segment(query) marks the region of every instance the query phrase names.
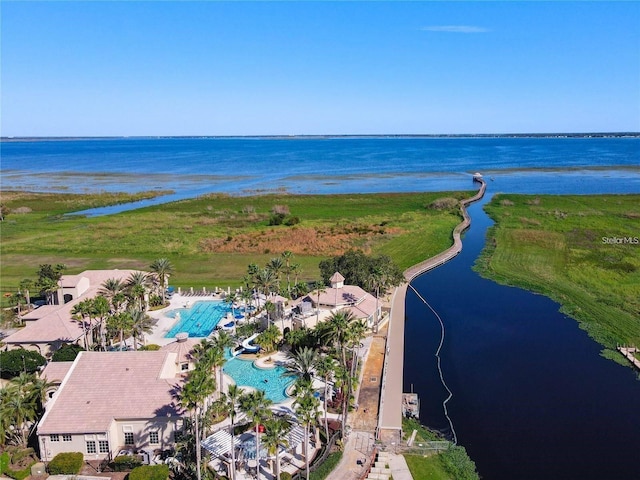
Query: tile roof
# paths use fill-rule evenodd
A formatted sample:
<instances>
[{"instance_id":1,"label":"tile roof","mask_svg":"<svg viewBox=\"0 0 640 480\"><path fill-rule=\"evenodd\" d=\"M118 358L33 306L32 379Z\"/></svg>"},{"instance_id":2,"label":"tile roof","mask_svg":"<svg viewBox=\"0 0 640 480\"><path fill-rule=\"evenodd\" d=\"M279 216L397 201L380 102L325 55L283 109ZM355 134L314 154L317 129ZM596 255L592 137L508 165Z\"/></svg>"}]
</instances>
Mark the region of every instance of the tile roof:
<instances>
[{"instance_id":1,"label":"tile roof","mask_svg":"<svg viewBox=\"0 0 640 480\"><path fill-rule=\"evenodd\" d=\"M40 375L43 378L48 382L61 383L73 365L73 361L66 361L64 362L49 362L43 370Z\"/></svg>"},{"instance_id":2,"label":"tile roof","mask_svg":"<svg viewBox=\"0 0 640 480\"><path fill-rule=\"evenodd\" d=\"M182 410L177 404L175 396L179 390L182 380L166 374L175 372L175 353L162 351L136 351L132 352L81 352L78 356L50 404L38 427L38 434L65 433L96 433L105 432L114 419L147 419L157 417L182 415ZM167 368L167 362L171 362L171 368Z\"/></svg>"},{"instance_id":3,"label":"tile roof","mask_svg":"<svg viewBox=\"0 0 640 480\"><path fill-rule=\"evenodd\" d=\"M81 324L73 319L71 313L75 305L84 299L95 297L100 289L103 282L111 277L125 281L136 270L119 270L87 270L78 275L64 276L61 282L65 283L64 277L71 277L73 282L76 278L86 277L90 283L90 288L82 295L66 304L54 306L44 306L34 310L34 314L43 308L46 308L39 319L28 323L25 327L4 339L4 343L47 343L57 341L73 342L83 336L83 330Z\"/></svg>"}]
</instances>

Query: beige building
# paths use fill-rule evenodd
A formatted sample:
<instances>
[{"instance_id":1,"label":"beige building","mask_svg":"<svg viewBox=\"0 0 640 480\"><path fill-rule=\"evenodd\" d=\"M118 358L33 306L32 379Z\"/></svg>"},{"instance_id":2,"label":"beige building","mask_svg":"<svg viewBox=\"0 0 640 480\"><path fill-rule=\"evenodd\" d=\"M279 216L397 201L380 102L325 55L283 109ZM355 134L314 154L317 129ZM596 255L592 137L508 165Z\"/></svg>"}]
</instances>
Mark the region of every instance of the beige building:
<instances>
[{"instance_id":1,"label":"beige building","mask_svg":"<svg viewBox=\"0 0 640 480\"><path fill-rule=\"evenodd\" d=\"M168 350L129 352L81 352L71 365L61 365L44 374L49 381L57 381L53 376L65 374L58 389L46 406L46 412L36 428L42 459L47 462L60 452L83 452L85 460L96 460L115 457L121 449L146 450L151 455L155 449L166 449L175 446L175 433L181 431L183 410L179 405L176 397L182 385L180 353Z\"/></svg>"},{"instance_id":2,"label":"beige building","mask_svg":"<svg viewBox=\"0 0 640 480\"><path fill-rule=\"evenodd\" d=\"M23 348L37 351L46 358L65 343L79 343L83 348L88 348L84 343L84 330L81 322L73 318L72 312L75 306L83 300L95 297L105 281L109 279L116 279L125 282L135 270L115 270L89 270L77 275L63 275L60 280L60 288L53 297L58 304L41 306L23 316L25 326L2 341L10 348Z\"/></svg>"},{"instance_id":3,"label":"beige building","mask_svg":"<svg viewBox=\"0 0 640 480\"><path fill-rule=\"evenodd\" d=\"M307 303L311 308L300 309L304 312L294 318L294 328L305 326L311 328L315 326L317 320L321 321L325 319L332 313L341 310L346 310L352 313L357 320L364 321L368 328L373 329L376 321L380 321L381 315L381 303L374 297L359 286L343 284L345 279L338 271L330 279L330 286L317 291L312 292L303 298L298 304Z\"/></svg>"}]
</instances>

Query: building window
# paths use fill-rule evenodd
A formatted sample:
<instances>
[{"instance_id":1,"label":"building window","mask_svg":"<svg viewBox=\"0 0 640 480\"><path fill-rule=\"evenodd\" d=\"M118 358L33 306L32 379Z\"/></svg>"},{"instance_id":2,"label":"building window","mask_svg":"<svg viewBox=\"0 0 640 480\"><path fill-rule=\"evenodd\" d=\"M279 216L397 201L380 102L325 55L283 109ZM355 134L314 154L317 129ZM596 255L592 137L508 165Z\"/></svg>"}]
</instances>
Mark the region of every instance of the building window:
<instances>
[{"instance_id":1,"label":"building window","mask_svg":"<svg viewBox=\"0 0 640 480\"><path fill-rule=\"evenodd\" d=\"M159 444L159 435L158 431L151 431L149 435L149 440L150 444Z\"/></svg>"},{"instance_id":2,"label":"building window","mask_svg":"<svg viewBox=\"0 0 640 480\"><path fill-rule=\"evenodd\" d=\"M88 440L90 441L86 441L86 445L87 453L89 454L93 454L97 453L96 448L96 442L93 440Z\"/></svg>"},{"instance_id":3,"label":"building window","mask_svg":"<svg viewBox=\"0 0 640 480\"><path fill-rule=\"evenodd\" d=\"M189 366L189 364L187 363L182 363L181 366L181 370L184 371L188 370Z\"/></svg>"},{"instance_id":4,"label":"building window","mask_svg":"<svg viewBox=\"0 0 640 480\"><path fill-rule=\"evenodd\" d=\"M51 434L50 437L50 441L53 442L59 442L59 435L57 434Z\"/></svg>"},{"instance_id":5,"label":"building window","mask_svg":"<svg viewBox=\"0 0 640 480\"><path fill-rule=\"evenodd\" d=\"M124 441L125 445L133 445L134 443L134 436L133 432L125 432L124 435Z\"/></svg>"},{"instance_id":6,"label":"building window","mask_svg":"<svg viewBox=\"0 0 640 480\"><path fill-rule=\"evenodd\" d=\"M98 441L99 449L100 453L109 453L109 444L107 440L100 440Z\"/></svg>"},{"instance_id":7,"label":"building window","mask_svg":"<svg viewBox=\"0 0 640 480\"><path fill-rule=\"evenodd\" d=\"M72 440L72 435L68 434L63 434L62 439L65 442L71 442Z\"/></svg>"}]
</instances>

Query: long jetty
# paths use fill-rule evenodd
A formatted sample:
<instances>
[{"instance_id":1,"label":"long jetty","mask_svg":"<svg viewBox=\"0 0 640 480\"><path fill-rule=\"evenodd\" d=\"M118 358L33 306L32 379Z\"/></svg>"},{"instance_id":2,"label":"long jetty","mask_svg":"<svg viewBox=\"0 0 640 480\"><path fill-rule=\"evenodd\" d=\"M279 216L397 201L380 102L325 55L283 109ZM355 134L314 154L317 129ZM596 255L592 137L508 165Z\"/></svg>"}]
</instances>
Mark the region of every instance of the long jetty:
<instances>
[{"instance_id":1,"label":"long jetty","mask_svg":"<svg viewBox=\"0 0 640 480\"><path fill-rule=\"evenodd\" d=\"M460 208L463 219L461 223L456 226L453 232L453 245L443 252L405 270L404 275L406 282L396 289L392 298L388 332L386 343L380 399L377 433L377 439L388 445L400 445L402 433L402 403L403 381L404 340L405 304L407 288L412 279L451 260L461 252L462 248L461 234L472 224L466 209L469 204L479 200L484 196L486 189L486 182L480 178L480 188L475 195L460 202Z\"/></svg>"},{"instance_id":2,"label":"long jetty","mask_svg":"<svg viewBox=\"0 0 640 480\"><path fill-rule=\"evenodd\" d=\"M636 357L636 353L640 352L640 349L636 347L629 347L617 346L617 350L624 356L638 369L640 369L640 360Z\"/></svg>"}]
</instances>

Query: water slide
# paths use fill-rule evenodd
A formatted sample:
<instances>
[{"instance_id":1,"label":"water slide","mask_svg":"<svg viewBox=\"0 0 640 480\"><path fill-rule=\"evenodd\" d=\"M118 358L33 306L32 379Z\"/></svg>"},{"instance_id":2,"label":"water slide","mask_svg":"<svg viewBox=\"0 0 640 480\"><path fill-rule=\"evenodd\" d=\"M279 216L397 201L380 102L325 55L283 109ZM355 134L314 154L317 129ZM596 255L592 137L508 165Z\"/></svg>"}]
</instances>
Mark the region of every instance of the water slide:
<instances>
[{"instance_id":1,"label":"water slide","mask_svg":"<svg viewBox=\"0 0 640 480\"><path fill-rule=\"evenodd\" d=\"M256 333L248 338L242 342L242 350L238 349L234 349L233 355L236 356L242 353L258 353L261 347L258 345L250 343L257 337L258 337L259 333Z\"/></svg>"}]
</instances>

